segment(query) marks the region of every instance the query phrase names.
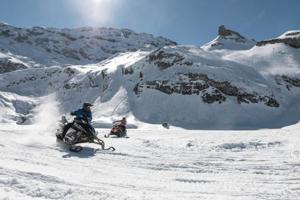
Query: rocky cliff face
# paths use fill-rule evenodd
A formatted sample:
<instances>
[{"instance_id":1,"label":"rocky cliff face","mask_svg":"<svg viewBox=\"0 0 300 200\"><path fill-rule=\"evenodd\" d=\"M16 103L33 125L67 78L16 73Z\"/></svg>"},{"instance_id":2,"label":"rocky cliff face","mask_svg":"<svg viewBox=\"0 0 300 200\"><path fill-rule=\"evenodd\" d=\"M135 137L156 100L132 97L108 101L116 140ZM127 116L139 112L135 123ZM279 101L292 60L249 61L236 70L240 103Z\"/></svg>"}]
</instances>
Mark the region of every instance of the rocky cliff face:
<instances>
[{"instance_id":1,"label":"rocky cliff face","mask_svg":"<svg viewBox=\"0 0 300 200\"><path fill-rule=\"evenodd\" d=\"M22 69L27 69L28 67L29 66L24 63L19 61L18 61L15 59L11 57L6 57L8 56L1 57L1 54L0 56L0 74L3 73L9 72Z\"/></svg>"},{"instance_id":2,"label":"rocky cliff face","mask_svg":"<svg viewBox=\"0 0 300 200\"><path fill-rule=\"evenodd\" d=\"M251 40L246 38L237 32L226 28L224 25L221 25L218 30L218 36L212 41L204 45L203 48L204 48L208 50L229 49L230 50L244 50L252 48L257 43L253 40Z\"/></svg>"},{"instance_id":3,"label":"rocky cliff face","mask_svg":"<svg viewBox=\"0 0 300 200\"><path fill-rule=\"evenodd\" d=\"M219 36L221 36L225 38L229 38L233 36L238 40L236 41L243 41L247 39L238 33L238 32L228 29L223 25L221 25L220 27L219 25L218 32Z\"/></svg>"},{"instance_id":4,"label":"rocky cliff face","mask_svg":"<svg viewBox=\"0 0 300 200\"><path fill-rule=\"evenodd\" d=\"M166 94L170 95L174 94L185 95L200 95L203 102L209 104L215 103L215 102L220 104L227 101L225 100L229 97L234 97L238 104L244 103L249 104L254 104L262 102L267 106L272 107L278 107L280 106L278 102L274 97L268 96L264 96L260 95L256 92L250 93L245 92L240 88L231 84L230 82L226 81L223 82L208 78L207 74L196 74L190 73L188 74L179 74L172 80L158 80L148 81L144 82L142 81L137 84L134 89L135 94L139 96L145 90L150 89L157 90Z\"/></svg>"}]
</instances>

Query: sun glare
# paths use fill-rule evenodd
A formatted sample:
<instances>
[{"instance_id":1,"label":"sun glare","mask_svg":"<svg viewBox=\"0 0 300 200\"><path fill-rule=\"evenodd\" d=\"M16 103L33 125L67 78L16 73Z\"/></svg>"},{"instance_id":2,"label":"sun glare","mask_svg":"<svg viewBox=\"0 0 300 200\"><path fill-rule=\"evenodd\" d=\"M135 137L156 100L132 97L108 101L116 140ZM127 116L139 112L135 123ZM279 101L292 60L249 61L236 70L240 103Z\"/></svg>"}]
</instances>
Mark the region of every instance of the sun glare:
<instances>
[{"instance_id":1,"label":"sun glare","mask_svg":"<svg viewBox=\"0 0 300 200\"><path fill-rule=\"evenodd\" d=\"M120 7L121 1L117 0L77 0L73 1L69 2L74 6L75 6L76 11L84 21L88 22L90 24L105 25L112 22L114 19L115 13Z\"/></svg>"}]
</instances>

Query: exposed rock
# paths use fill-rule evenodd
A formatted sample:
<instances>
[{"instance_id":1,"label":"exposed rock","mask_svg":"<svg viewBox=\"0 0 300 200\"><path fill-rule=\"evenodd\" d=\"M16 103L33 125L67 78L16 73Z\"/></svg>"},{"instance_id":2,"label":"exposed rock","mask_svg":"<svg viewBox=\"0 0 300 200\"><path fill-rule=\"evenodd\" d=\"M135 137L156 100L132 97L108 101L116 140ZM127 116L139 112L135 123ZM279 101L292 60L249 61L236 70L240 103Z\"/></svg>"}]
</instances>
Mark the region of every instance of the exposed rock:
<instances>
[{"instance_id":1,"label":"exposed rock","mask_svg":"<svg viewBox=\"0 0 300 200\"><path fill-rule=\"evenodd\" d=\"M68 90L71 89L77 89L81 88L82 84L80 83L65 83L63 87Z\"/></svg>"},{"instance_id":2,"label":"exposed rock","mask_svg":"<svg viewBox=\"0 0 300 200\"><path fill-rule=\"evenodd\" d=\"M291 90L292 87L300 87L300 79L296 78L292 78L285 75L280 75L282 76L277 75L279 76L275 76L275 80L278 85L285 85L285 87L289 90Z\"/></svg>"},{"instance_id":3,"label":"exposed rock","mask_svg":"<svg viewBox=\"0 0 300 200\"><path fill-rule=\"evenodd\" d=\"M133 74L134 72L134 71L132 67L128 67L124 69L124 73L125 75L129 74Z\"/></svg>"},{"instance_id":4,"label":"exposed rock","mask_svg":"<svg viewBox=\"0 0 300 200\"><path fill-rule=\"evenodd\" d=\"M63 72L67 74L68 76L72 76L76 73L75 70L69 67L65 67L67 68L63 69Z\"/></svg>"},{"instance_id":5,"label":"exposed rock","mask_svg":"<svg viewBox=\"0 0 300 200\"><path fill-rule=\"evenodd\" d=\"M162 126L167 129L171 128L170 127L170 126L167 122L163 122L165 123L162 123Z\"/></svg>"},{"instance_id":6,"label":"exposed rock","mask_svg":"<svg viewBox=\"0 0 300 200\"><path fill-rule=\"evenodd\" d=\"M259 96L253 94L245 93L238 92L238 94L234 95L230 95L232 96L236 96L237 98L237 102L240 103L248 103L246 104L253 103L258 103L260 99L261 102L264 99Z\"/></svg>"},{"instance_id":7,"label":"exposed rock","mask_svg":"<svg viewBox=\"0 0 300 200\"><path fill-rule=\"evenodd\" d=\"M226 28L224 25L220 25L222 26L219 26L218 33L220 36L225 36L223 37L235 35L241 38L242 39L246 39L246 38L239 34L239 33Z\"/></svg>"},{"instance_id":8,"label":"exposed rock","mask_svg":"<svg viewBox=\"0 0 300 200\"><path fill-rule=\"evenodd\" d=\"M183 62L185 58L185 57L176 52L172 53L166 52L161 49L158 49L150 54L147 58L147 59L149 63L153 63L159 67L159 69L164 70L176 64L181 65L192 65L193 63L189 61Z\"/></svg>"},{"instance_id":9,"label":"exposed rock","mask_svg":"<svg viewBox=\"0 0 300 200\"><path fill-rule=\"evenodd\" d=\"M285 82L295 87L300 87L300 79L294 78L289 77L285 75L283 75L282 78Z\"/></svg>"},{"instance_id":10,"label":"exposed rock","mask_svg":"<svg viewBox=\"0 0 300 200\"><path fill-rule=\"evenodd\" d=\"M279 107L280 106L278 102L273 98L269 97L264 97L268 100L264 103L268 106L273 107Z\"/></svg>"},{"instance_id":11,"label":"exposed rock","mask_svg":"<svg viewBox=\"0 0 300 200\"><path fill-rule=\"evenodd\" d=\"M260 46L264 46L268 44L273 44L282 43L290 46L291 47L296 48L300 48L300 37L296 38L282 38L267 40L261 41L256 43L258 44L255 45Z\"/></svg>"},{"instance_id":12,"label":"exposed rock","mask_svg":"<svg viewBox=\"0 0 300 200\"><path fill-rule=\"evenodd\" d=\"M284 35L289 36L298 36L296 35L300 36L300 32L291 32Z\"/></svg>"},{"instance_id":13,"label":"exposed rock","mask_svg":"<svg viewBox=\"0 0 300 200\"><path fill-rule=\"evenodd\" d=\"M0 74L13 71L23 69L29 68L28 67L21 63L12 62L9 58L1 58L0 61Z\"/></svg>"},{"instance_id":14,"label":"exposed rock","mask_svg":"<svg viewBox=\"0 0 300 200\"><path fill-rule=\"evenodd\" d=\"M221 103L225 101L226 99L227 98L220 94L212 94L206 93L202 95L202 98L203 102L211 104L215 102L217 102Z\"/></svg>"},{"instance_id":15,"label":"exposed rock","mask_svg":"<svg viewBox=\"0 0 300 200\"><path fill-rule=\"evenodd\" d=\"M230 82L226 81L218 81L208 78L207 74L201 74L190 73L186 74L177 74L177 78L175 81L165 80L156 80L152 81L140 82L134 87L134 91L137 96L142 93L144 88L149 89L154 89L162 92L166 94L170 95L174 93L184 95L198 95L202 94L202 98L203 102L210 104L216 102L221 103L226 101L226 96L236 97L238 103L248 103L246 104L263 102L266 105L272 107L279 107L279 103L273 97L265 96L260 95L256 93L248 93L231 84ZM206 89L211 88L212 92L207 92Z\"/></svg>"}]
</instances>

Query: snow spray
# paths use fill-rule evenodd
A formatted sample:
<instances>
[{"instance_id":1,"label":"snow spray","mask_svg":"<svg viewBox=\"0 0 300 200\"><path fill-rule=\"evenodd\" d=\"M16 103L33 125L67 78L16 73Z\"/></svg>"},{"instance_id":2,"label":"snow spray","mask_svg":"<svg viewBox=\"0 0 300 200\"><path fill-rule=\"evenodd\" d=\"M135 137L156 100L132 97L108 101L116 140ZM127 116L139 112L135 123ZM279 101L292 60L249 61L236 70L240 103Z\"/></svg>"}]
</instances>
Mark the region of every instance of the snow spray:
<instances>
[{"instance_id":1,"label":"snow spray","mask_svg":"<svg viewBox=\"0 0 300 200\"><path fill-rule=\"evenodd\" d=\"M55 94L51 94L47 96L42 98L40 103L34 110L35 115L34 120L34 124L33 124L36 129L37 132L41 135L47 135L51 134L52 135L56 128L58 119L60 115L59 110L59 104L57 100L56 101L56 96Z\"/></svg>"},{"instance_id":2,"label":"snow spray","mask_svg":"<svg viewBox=\"0 0 300 200\"><path fill-rule=\"evenodd\" d=\"M57 101L56 96L55 94L51 94L41 98L39 104L33 110L34 113L33 124L28 127L29 129L24 130L24 134L22 138L23 143L27 144L28 145L44 145L49 144L55 141L53 138L55 138L55 132L57 127L58 121L60 118L59 106L59 102Z\"/></svg>"}]
</instances>

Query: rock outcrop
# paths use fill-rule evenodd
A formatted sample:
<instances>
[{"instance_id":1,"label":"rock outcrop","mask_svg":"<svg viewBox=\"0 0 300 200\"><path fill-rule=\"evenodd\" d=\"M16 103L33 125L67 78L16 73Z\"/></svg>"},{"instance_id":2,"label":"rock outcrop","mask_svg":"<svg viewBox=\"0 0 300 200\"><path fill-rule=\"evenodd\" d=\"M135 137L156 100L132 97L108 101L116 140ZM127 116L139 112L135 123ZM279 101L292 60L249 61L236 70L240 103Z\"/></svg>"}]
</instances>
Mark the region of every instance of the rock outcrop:
<instances>
[{"instance_id":1,"label":"rock outcrop","mask_svg":"<svg viewBox=\"0 0 300 200\"><path fill-rule=\"evenodd\" d=\"M266 40L261 41L257 43L257 46L264 46L268 44L275 44L280 43L285 44L291 47L296 48L300 48L300 31L288 31L279 37L274 39Z\"/></svg>"},{"instance_id":2,"label":"rock outcrop","mask_svg":"<svg viewBox=\"0 0 300 200\"><path fill-rule=\"evenodd\" d=\"M257 92L251 92L253 93L246 92L234 85L227 81L218 81L210 78L205 74L201 74L190 73L186 74L179 74L172 80L164 80L142 81L136 84L134 88L134 93L138 96L145 90L150 89L154 89L169 95L173 94L188 95L201 95L203 102L210 104L216 102L221 103L226 101L226 97L235 97L238 104L244 103L248 104L253 103L257 103L261 102L270 107L278 107L280 106L277 100L273 97L265 95L261 95Z\"/></svg>"},{"instance_id":3,"label":"rock outcrop","mask_svg":"<svg viewBox=\"0 0 300 200\"><path fill-rule=\"evenodd\" d=\"M258 42L257 43L256 45L259 46L264 46L268 44L274 44L281 43L291 46L289 47L298 48L296 49L300 48L300 37L298 38L290 38L276 39L266 40Z\"/></svg>"},{"instance_id":4,"label":"rock outcrop","mask_svg":"<svg viewBox=\"0 0 300 200\"><path fill-rule=\"evenodd\" d=\"M0 58L0 74L13 71L23 69L25 69L29 67L24 64L19 62L13 62L11 59L7 58Z\"/></svg>"},{"instance_id":5,"label":"rock outcrop","mask_svg":"<svg viewBox=\"0 0 300 200\"><path fill-rule=\"evenodd\" d=\"M185 57L176 52L172 53L170 52L166 52L162 49L158 49L150 54L147 58L147 60L150 64L154 64L158 66L160 70L163 70L168 68L176 64L179 65L192 65L193 63L189 61L185 61Z\"/></svg>"},{"instance_id":6,"label":"rock outcrop","mask_svg":"<svg viewBox=\"0 0 300 200\"><path fill-rule=\"evenodd\" d=\"M235 31L228 29L223 25L220 25L218 31L218 36L212 41L204 45L203 48L209 50L221 49L238 50L244 50L252 48L257 43L253 40L247 39L247 38L243 36L239 33Z\"/></svg>"},{"instance_id":7,"label":"rock outcrop","mask_svg":"<svg viewBox=\"0 0 300 200\"><path fill-rule=\"evenodd\" d=\"M238 38L243 39L245 40L246 38L239 34L239 33L232 30L228 29L223 25L222 25L220 26L219 26L218 30L218 34L221 36L225 37L230 36L238 36Z\"/></svg>"}]
</instances>

